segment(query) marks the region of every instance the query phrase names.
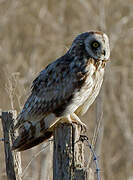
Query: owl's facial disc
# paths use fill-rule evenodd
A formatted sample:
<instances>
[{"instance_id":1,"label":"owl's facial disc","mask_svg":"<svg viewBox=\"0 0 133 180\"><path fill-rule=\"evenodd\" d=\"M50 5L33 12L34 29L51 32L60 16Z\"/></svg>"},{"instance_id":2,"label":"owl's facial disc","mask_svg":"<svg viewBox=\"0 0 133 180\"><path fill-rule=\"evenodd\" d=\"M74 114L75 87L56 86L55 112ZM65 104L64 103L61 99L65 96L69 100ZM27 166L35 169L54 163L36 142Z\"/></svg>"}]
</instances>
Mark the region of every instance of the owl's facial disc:
<instances>
[{"instance_id":1,"label":"owl's facial disc","mask_svg":"<svg viewBox=\"0 0 133 180\"><path fill-rule=\"evenodd\" d=\"M107 61L108 60L110 55L109 40L106 34L99 32L101 33L97 32L90 32L89 31L88 36L85 40L85 47L87 52L89 56L97 60Z\"/></svg>"}]
</instances>

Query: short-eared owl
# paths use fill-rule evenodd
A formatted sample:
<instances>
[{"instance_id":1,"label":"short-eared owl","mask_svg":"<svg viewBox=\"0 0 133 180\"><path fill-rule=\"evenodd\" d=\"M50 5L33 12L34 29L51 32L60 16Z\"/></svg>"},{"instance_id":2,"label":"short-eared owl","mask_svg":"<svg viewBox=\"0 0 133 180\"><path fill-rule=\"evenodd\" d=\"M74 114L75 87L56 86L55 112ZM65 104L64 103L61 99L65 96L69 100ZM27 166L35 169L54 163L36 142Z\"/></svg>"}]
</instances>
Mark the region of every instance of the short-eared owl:
<instances>
[{"instance_id":1,"label":"short-eared owl","mask_svg":"<svg viewBox=\"0 0 133 180\"><path fill-rule=\"evenodd\" d=\"M53 135L53 130L56 125L64 119L70 123L74 121L83 125L84 125L77 116L79 115L83 115L94 101L98 94L100 90L102 84L105 66L108 60L110 55L109 40L106 34L99 32L95 31L91 31L80 34L76 37L67 53L55 61L48 65L45 69L41 71L38 77L33 81L31 94L27 100L22 110L17 118L17 123L14 129L19 128L19 135L13 144L13 149L17 149L19 151L25 150L34 146L40 143L49 138Z\"/></svg>"}]
</instances>

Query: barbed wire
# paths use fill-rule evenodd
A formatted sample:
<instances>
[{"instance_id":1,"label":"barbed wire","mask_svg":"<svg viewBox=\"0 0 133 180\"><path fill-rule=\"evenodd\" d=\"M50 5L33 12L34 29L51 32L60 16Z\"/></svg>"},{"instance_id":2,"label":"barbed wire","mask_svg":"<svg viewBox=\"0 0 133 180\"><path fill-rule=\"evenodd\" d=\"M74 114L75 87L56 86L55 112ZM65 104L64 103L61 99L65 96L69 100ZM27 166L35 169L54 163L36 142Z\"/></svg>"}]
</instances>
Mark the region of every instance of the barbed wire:
<instances>
[{"instance_id":1,"label":"barbed wire","mask_svg":"<svg viewBox=\"0 0 133 180\"><path fill-rule=\"evenodd\" d=\"M97 180L101 180L100 173L100 171L98 159L96 154L92 146L89 141L87 136L85 135L80 135L80 136L79 140L83 142L84 140L86 142L88 147L89 147L93 157L93 161L95 162L96 170Z\"/></svg>"},{"instance_id":2,"label":"barbed wire","mask_svg":"<svg viewBox=\"0 0 133 180\"><path fill-rule=\"evenodd\" d=\"M38 152L34 155L33 155L31 159L26 166L23 171L21 175L21 177L24 177L29 167L35 158L39 156L41 152L43 152L50 144L52 140L53 142L53 139L49 139L48 143Z\"/></svg>"}]
</instances>

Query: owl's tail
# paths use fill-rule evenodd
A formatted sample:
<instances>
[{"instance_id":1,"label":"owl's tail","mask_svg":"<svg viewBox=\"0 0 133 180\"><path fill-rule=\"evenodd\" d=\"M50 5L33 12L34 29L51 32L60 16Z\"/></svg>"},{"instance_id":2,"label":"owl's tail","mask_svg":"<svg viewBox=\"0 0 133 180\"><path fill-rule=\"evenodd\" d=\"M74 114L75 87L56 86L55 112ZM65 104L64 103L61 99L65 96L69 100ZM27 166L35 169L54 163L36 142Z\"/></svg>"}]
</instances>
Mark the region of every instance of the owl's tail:
<instances>
[{"instance_id":1,"label":"owl's tail","mask_svg":"<svg viewBox=\"0 0 133 180\"><path fill-rule=\"evenodd\" d=\"M15 140L13 143L12 150L23 151L33 147L39 144L48 139L53 135L53 131L54 125L56 122L56 120L53 121L52 125L48 123L45 122L48 122L44 119L41 120L36 122L28 121L23 123L19 129L19 135Z\"/></svg>"}]
</instances>

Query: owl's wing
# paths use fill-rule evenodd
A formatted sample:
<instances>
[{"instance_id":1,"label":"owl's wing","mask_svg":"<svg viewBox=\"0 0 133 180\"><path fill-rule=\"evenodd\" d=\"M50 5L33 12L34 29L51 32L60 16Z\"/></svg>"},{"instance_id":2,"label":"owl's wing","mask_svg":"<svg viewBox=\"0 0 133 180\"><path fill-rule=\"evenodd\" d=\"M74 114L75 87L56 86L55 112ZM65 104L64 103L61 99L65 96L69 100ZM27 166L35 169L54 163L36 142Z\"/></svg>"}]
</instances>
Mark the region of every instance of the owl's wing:
<instances>
[{"instance_id":1,"label":"owl's wing","mask_svg":"<svg viewBox=\"0 0 133 180\"><path fill-rule=\"evenodd\" d=\"M77 67L71 67L70 63L71 62L67 63L66 59L65 62L57 60L51 64L44 70L40 74L33 82L31 94L27 100L22 111L17 118L18 121L14 129L19 128L19 135L14 142L12 148L14 150L18 150L20 151L28 149L44 141L52 136L53 132L54 125L60 118L62 113L67 107L69 103L76 103L71 101L74 95L81 87L85 80L86 76L77 70Z\"/></svg>"},{"instance_id":2,"label":"owl's wing","mask_svg":"<svg viewBox=\"0 0 133 180\"><path fill-rule=\"evenodd\" d=\"M31 94L27 100L22 111L17 118L18 122L14 128L19 128L19 135L14 142L12 149L21 151L32 147L44 141L52 136L53 132L54 125L60 120L64 111L67 110L66 112L70 114L73 113L75 107L80 107L79 102L81 102L80 104L85 100L87 95L91 93L93 87L92 76L94 70L93 66L88 64L87 71L84 64L82 65L79 63L74 63L76 62L65 59L65 61L59 59L51 64L44 70L40 74L33 82ZM87 84L88 84L84 90L83 84ZM86 82L90 82L89 84Z\"/></svg>"},{"instance_id":3,"label":"owl's wing","mask_svg":"<svg viewBox=\"0 0 133 180\"><path fill-rule=\"evenodd\" d=\"M38 121L45 117L52 112L53 113L57 114L59 116L61 113L61 111L65 110L65 109L67 105L71 100L75 91L80 87L85 77L80 73L78 72L76 73L73 68L72 70L69 66L69 63L65 63L61 61L60 60L60 59L51 64L39 74L39 76L33 81L32 90L31 94L27 100L21 113L19 114L17 119L18 121L15 127L15 129L22 125L24 121Z\"/></svg>"}]
</instances>

